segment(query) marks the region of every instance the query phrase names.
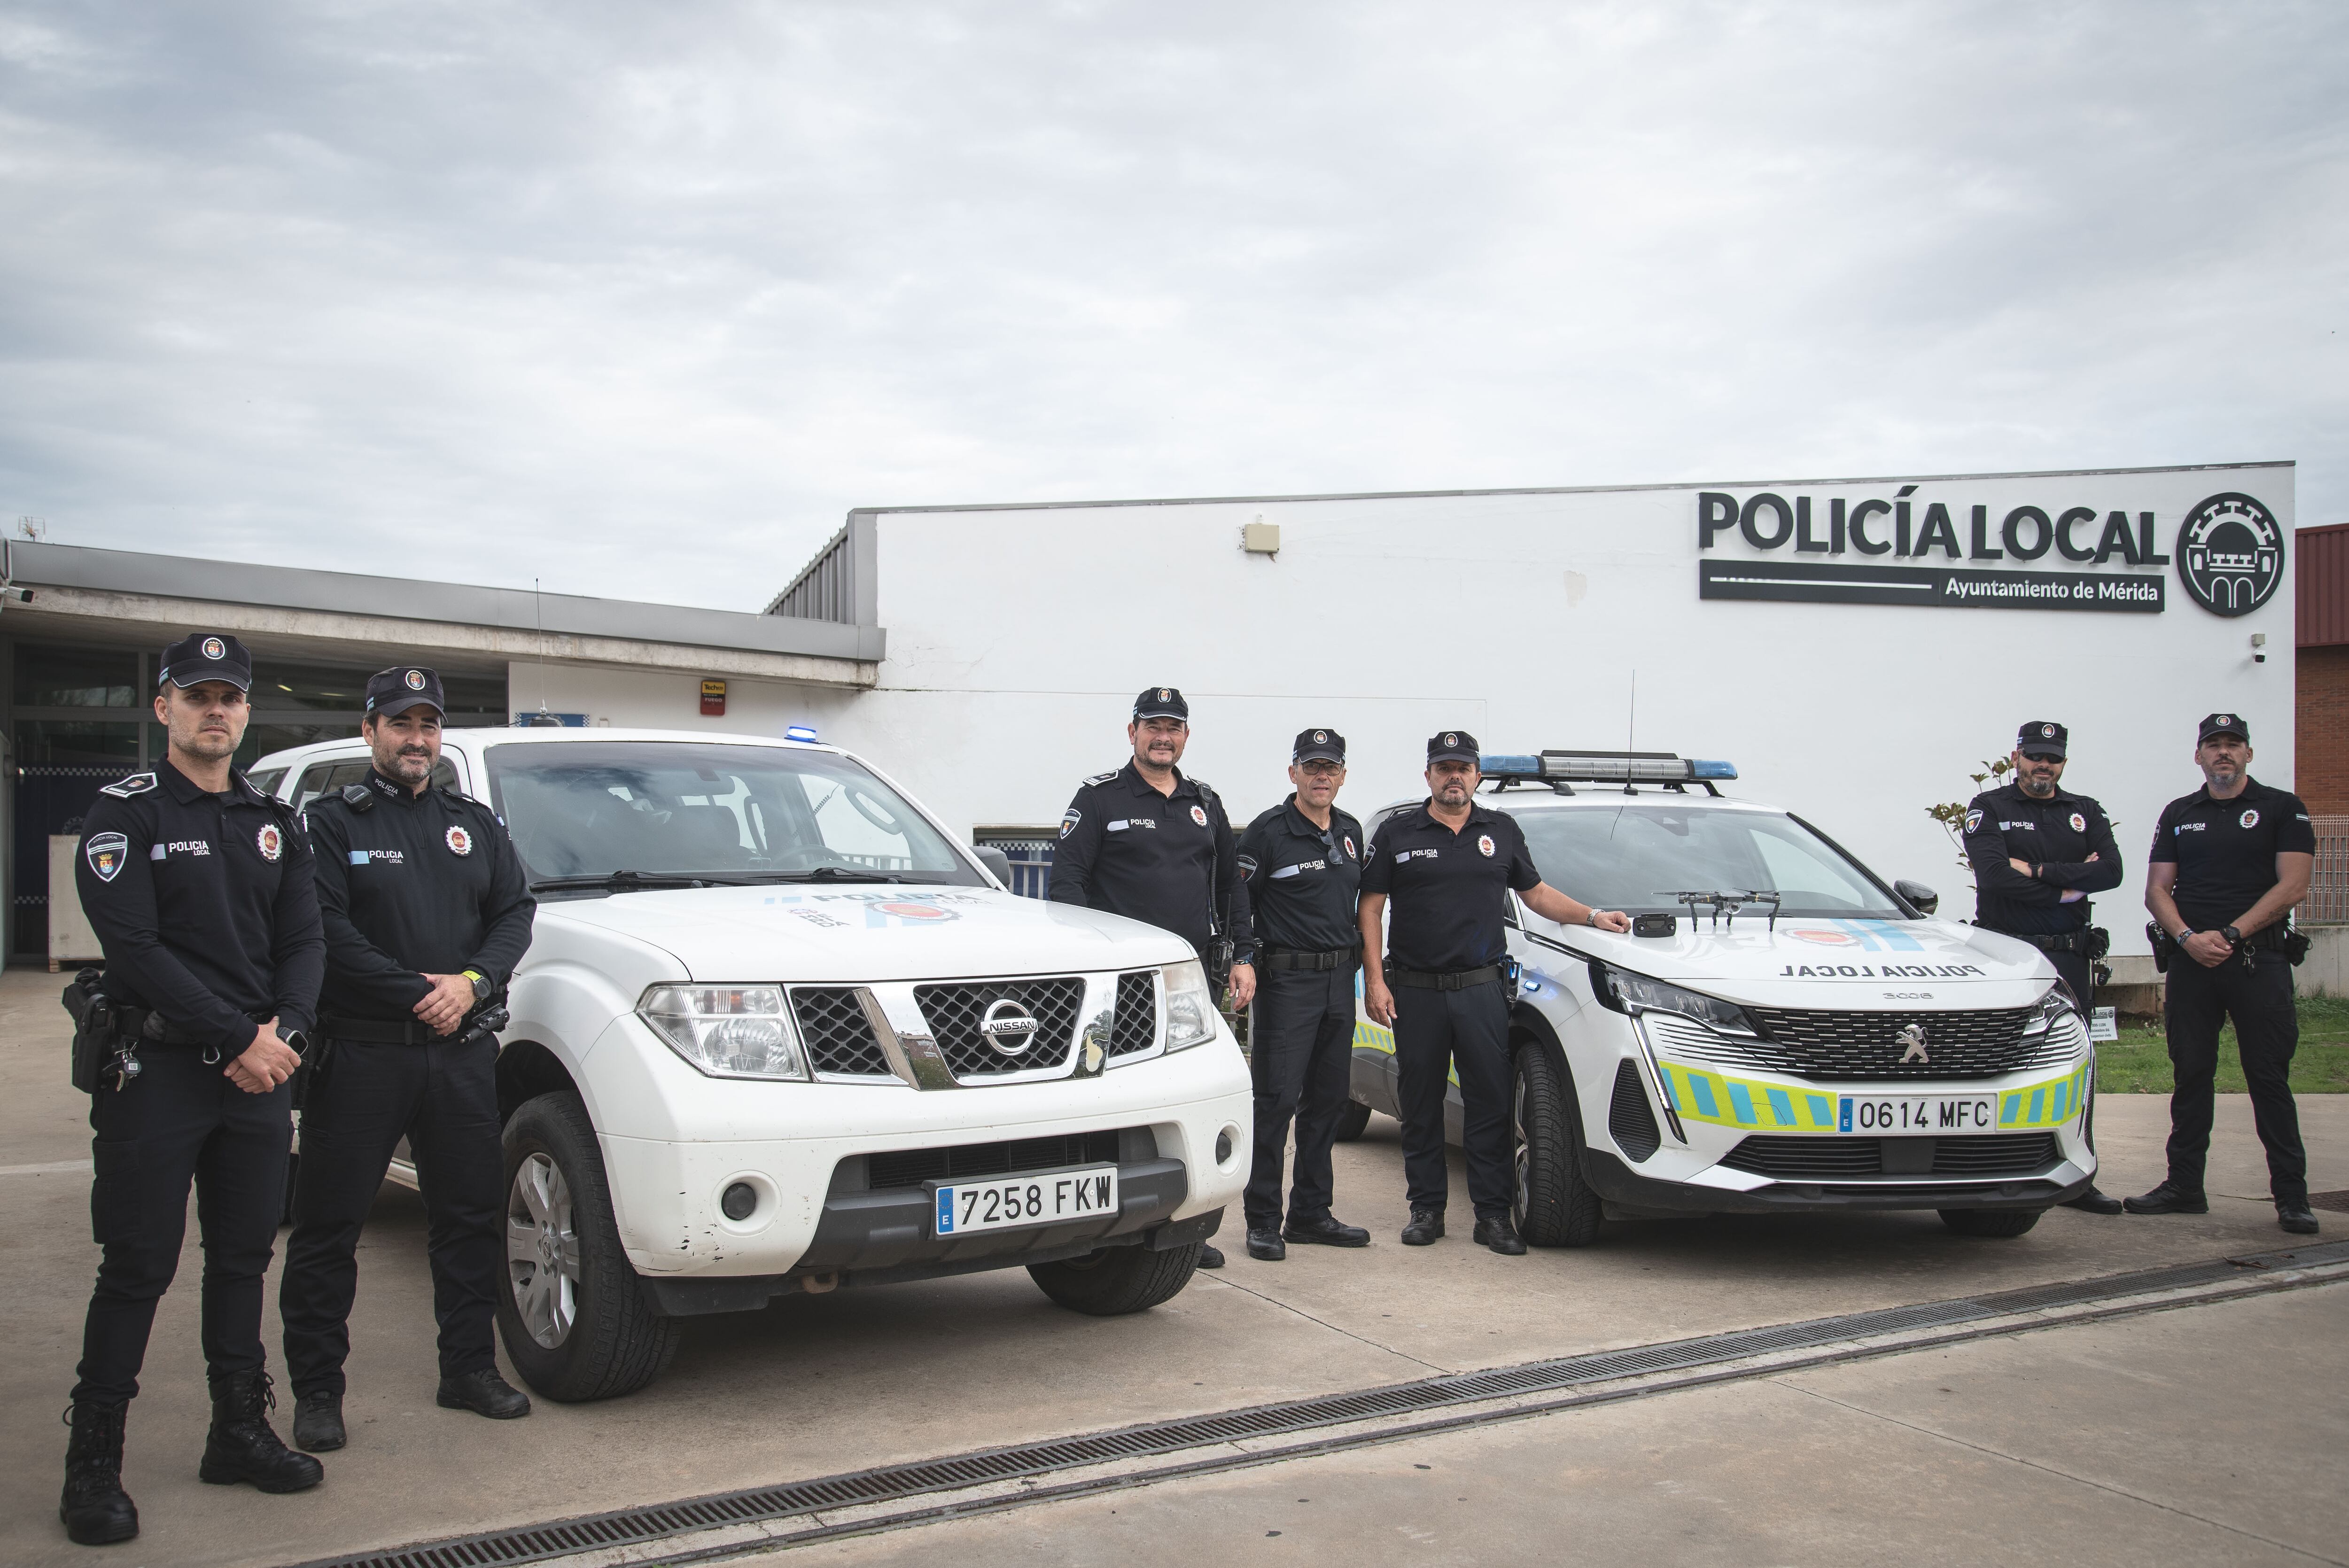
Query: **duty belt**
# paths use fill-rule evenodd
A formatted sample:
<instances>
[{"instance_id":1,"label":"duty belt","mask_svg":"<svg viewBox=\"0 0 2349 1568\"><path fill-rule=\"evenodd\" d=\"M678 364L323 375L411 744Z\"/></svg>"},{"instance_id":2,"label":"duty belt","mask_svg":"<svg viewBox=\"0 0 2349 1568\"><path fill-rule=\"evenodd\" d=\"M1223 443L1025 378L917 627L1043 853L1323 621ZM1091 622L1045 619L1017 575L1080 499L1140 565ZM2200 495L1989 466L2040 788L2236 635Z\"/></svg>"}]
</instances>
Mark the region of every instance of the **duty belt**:
<instances>
[{"instance_id":1,"label":"duty belt","mask_svg":"<svg viewBox=\"0 0 2349 1568\"><path fill-rule=\"evenodd\" d=\"M1325 971L1360 966L1362 950L1359 944L1349 948L1323 951L1297 950L1260 946L1259 951L1263 967L1271 970Z\"/></svg>"},{"instance_id":2,"label":"duty belt","mask_svg":"<svg viewBox=\"0 0 2349 1568\"><path fill-rule=\"evenodd\" d=\"M1503 970L1497 965L1487 965L1479 968L1451 972L1421 972L1392 968L1386 969L1386 977L1390 984L1412 988L1444 991L1463 990L1500 981Z\"/></svg>"},{"instance_id":3,"label":"duty belt","mask_svg":"<svg viewBox=\"0 0 2349 1568\"><path fill-rule=\"evenodd\" d=\"M2065 953L2085 951L2088 941L2086 930L2075 930L2071 932L2057 934L2034 934L2013 932L2001 933L2046 952Z\"/></svg>"},{"instance_id":4,"label":"duty belt","mask_svg":"<svg viewBox=\"0 0 2349 1568\"><path fill-rule=\"evenodd\" d=\"M321 1037L359 1043L382 1043L413 1045L430 1043L452 1043L457 1037L438 1035L419 1021L362 1019L322 1015L317 1031Z\"/></svg>"}]
</instances>

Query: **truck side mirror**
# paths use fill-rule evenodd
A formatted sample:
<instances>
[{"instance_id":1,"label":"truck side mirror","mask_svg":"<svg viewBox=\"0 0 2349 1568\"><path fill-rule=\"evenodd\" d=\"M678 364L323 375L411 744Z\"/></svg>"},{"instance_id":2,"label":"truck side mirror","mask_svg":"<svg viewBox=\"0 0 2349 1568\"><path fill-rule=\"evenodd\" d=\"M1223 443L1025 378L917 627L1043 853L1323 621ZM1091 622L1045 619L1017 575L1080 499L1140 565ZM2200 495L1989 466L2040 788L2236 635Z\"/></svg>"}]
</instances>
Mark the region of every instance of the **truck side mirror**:
<instances>
[{"instance_id":1,"label":"truck side mirror","mask_svg":"<svg viewBox=\"0 0 2349 1568\"><path fill-rule=\"evenodd\" d=\"M1001 848L992 845L974 846L974 855L1004 886L1009 887L1011 882L1011 868L1008 855Z\"/></svg>"},{"instance_id":2,"label":"truck side mirror","mask_svg":"<svg viewBox=\"0 0 2349 1568\"><path fill-rule=\"evenodd\" d=\"M1917 882L1899 879L1894 884L1894 892L1923 914L1931 916L1937 909L1940 897L1935 891Z\"/></svg>"}]
</instances>

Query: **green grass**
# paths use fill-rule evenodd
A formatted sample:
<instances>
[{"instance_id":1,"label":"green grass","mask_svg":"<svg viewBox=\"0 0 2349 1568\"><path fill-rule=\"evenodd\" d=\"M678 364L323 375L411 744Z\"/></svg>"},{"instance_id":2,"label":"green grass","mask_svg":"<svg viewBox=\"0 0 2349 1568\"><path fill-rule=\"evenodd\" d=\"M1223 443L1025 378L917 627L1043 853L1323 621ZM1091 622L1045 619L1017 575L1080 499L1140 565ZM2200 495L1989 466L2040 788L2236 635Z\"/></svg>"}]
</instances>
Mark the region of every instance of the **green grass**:
<instances>
[{"instance_id":1,"label":"green grass","mask_svg":"<svg viewBox=\"0 0 2349 1568\"><path fill-rule=\"evenodd\" d=\"M2349 1093L2349 1000L2305 996L2298 1001L2301 1039L2290 1071L2294 1093ZM2158 1022L2147 1027L2124 1021L2116 1042L2098 1045L2098 1089L2104 1093L2169 1093L2174 1084L2163 1033ZM2220 1093L2241 1093L2246 1088L2237 1054L2232 1025L2222 1029L2216 1087Z\"/></svg>"}]
</instances>

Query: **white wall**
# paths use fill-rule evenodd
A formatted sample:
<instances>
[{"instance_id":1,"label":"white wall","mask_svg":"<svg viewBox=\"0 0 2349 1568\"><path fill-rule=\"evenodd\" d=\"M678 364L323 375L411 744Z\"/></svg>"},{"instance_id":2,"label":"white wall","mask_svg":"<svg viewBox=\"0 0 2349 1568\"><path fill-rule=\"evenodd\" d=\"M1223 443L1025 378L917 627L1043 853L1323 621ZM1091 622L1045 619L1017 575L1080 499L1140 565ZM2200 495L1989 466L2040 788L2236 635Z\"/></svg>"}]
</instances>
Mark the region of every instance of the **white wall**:
<instances>
[{"instance_id":1,"label":"white wall","mask_svg":"<svg viewBox=\"0 0 2349 1568\"><path fill-rule=\"evenodd\" d=\"M576 672L583 691L642 681L608 703L616 721L777 729L804 719L894 771L952 823L1054 823L1080 779L1123 761L1129 703L1143 685L1179 685L1194 704L1188 769L1217 785L1241 820L1280 796L1290 737L1310 724L1339 727L1353 746L1346 803L1359 812L1417 791L1425 737L1441 727L1472 729L1489 751L1622 748L1637 672L1637 748L1733 760L1744 775L1730 792L1801 811L1887 875L1918 877L1966 913L1968 881L1926 806L1972 793L1966 774L2009 749L2021 720L2053 717L2072 727L2071 785L2102 799L2115 818L2129 875L2098 913L2125 953L2143 949L2136 890L2158 806L2200 782L2189 758L2199 715L2240 710L2253 726L2257 776L2285 785L2292 779L2292 589L2289 575L2258 612L2226 619L2192 602L2171 566L2143 568L2168 580L2162 614L1700 601L1697 493L1809 495L1822 533L1831 498L1890 500L1905 481L1697 485L1619 490L879 514L880 615L891 649L876 691L854 696L738 684L727 721L695 719L691 683ZM2242 490L2293 526L2291 466L1920 480L1911 504L1948 503L1964 545L1969 508L1987 504L1992 525L2017 505L2156 512L2156 547L2168 554L2184 513L2209 495ZM1284 531L1277 561L1242 553L1238 528L1260 518ZM1752 552L1731 529L1712 555L1786 562L1828 559ZM534 706L528 666L515 666L515 706ZM2029 571L2125 570L2068 567L2051 552ZM2266 664L2251 660L2252 631L2270 637ZM550 707L606 708L552 696Z\"/></svg>"}]
</instances>

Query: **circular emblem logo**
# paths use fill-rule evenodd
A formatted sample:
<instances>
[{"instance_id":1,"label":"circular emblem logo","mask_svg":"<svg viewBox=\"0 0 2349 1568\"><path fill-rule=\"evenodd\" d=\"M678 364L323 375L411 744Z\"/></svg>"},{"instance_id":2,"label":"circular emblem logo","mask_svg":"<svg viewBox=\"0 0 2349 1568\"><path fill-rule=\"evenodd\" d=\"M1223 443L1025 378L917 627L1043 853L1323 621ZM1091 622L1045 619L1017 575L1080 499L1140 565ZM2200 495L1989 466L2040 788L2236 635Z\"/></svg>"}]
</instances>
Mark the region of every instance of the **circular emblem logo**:
<instances>
[{"instance_id":1,"label":"circular emblem logo","mask_svg":"<svg viewBox=\"0 0 2349 1568\"><path fill-rule=\"evenodd\" d=\"M1169 688L1159 688L1157 693L1158 700L1164 702L1171 699L1171 692Z\"/></svg>"},{"instance_id":2,"label":"circular emblem logo","mask_svg":"<svg viewBox=\"0 0 2349 1568\"><path fill-rule=\"evenodd\" d=\"M2267 603L2281 583L2286 556L2282 530L2267 508L2254 498L2240 492L2224 492L2205 500L2189 512L2179 528L2173 554L2178 574L2190 597L2205 608L2221 616L2240 616Z\"/></svg>"},{"instance_id":3,"label":"circular emblem logo","mask_svg":"<svg viewBox=\"0 0 2349 1568\"><path fill-rule=\"evenodd\" d=\"M2070 825L2075 832L2085 833L2086 829L2085 818L2080 813L2075 812L2070 815L2069 821Z\"/></svg>"},{"instance_id":4,"label":"circular emblem logo","mask_svg":"<svg viewBox=\"0 0 2349 1568\"><path fill-rule=\"evenodd\" d=\"M2216 727L2221 728L2231 727L2234 722L2233 716L2226 714L2216 715Z\"/></svg>"},{"instance_id":5,"label":"circular emblem logo","mask_svg":"<svg viewBox=\"0 0 2349 1568\"><path fill-rule=\"evenodd\" d=\"M2256 809L2245 810L2239 820L2240 827L2246 830L2256 828L2261 816Z\"/></svg>"},{"instance_id":6,"label":"circular emblem logo","mask_svg":"<svg viewBox=\"0 0 2349 1568\"><path fill-rule=\"evenodd\" d=\"M1325 731L1316 730L1312 738L1315 744L1327 744L1328 737Z\"/></svg>"},{"instance_id":7,"label":"circular emblem logo","mask_svg":"<svg viewBox=\"0 0 2349 1568\"><path fill-rule=\"evenodd\" d=\"M223 642L217 636L206 638L201 646L203 656L209 659L218 660L224 657L225 649Z\"/></svg>"},{"instance_id":8,"label":"circular emblem logo","mask_svg":"<svg viewBox=\"0 0 2349 1568\"><path fill-rule=\"evenodd\" d=\"M1341 835L1341 841L1345 855L1350 859L1356 858L1356 850L1354 842L1350 835Z\"/></svg>"},{"instance_id":9,"label":"circular emblem logo","mask_svg":"<svg viewBox=\"0 0 2349 1568\"><path fill-rule=\"evenodd\" d=\"M445 831L444 841L450 851L460 856L470 855L473 847L473 841L468 830L460 826L452 825Z\"/></svg>"},{"instance_id":10,"label":"circular emblem logo","mask_svg":"<svg viewBox=\"0 0 2349 1568\"><path fill-rule=\"evenodd\" d=\"M989 1005L983 1014L978 1026L979 1032L994 1050L1006 1057L1019 1057L1028 1050L1040 1026L1038 1020L1018 1001L1006 997Z\"/></svg>"},{"instance_id":11,"label":"circular emblem logo","mask_svg":"<svg viewBox=\"0 0 2349 1568\"><path fill-rule=\"evenodd\" d=\"M261 828L256 837L257 849L264 861L274 862L279 860L283 852L283 840L281 830L274 822Z\"/></svg>"},{"instance_id":12,"label":"circular emblem logo","mask_svg":"<svg viewBox=\"0 0 2349 1568\"><path fill-rule=\"evenodd\" d=\"M412 691L420 691L424 689L426 681L422 671L411 669L406 673L405 683Z\"/></svg>"},{"instance_id":13,"label":"circular emblem logo","mask_svg":"<svg viewBox=\"0 0 2349 1568\"><path fill-rule=\"evenodd\" d=\"M1476 843L1481 854L1488 858L1495 854L1495 844L1490 835L1480 835Z\"/></svg>"},{"instance_id":14,"label":"circular emblem logo","mask_svg":"<svg viewBox=\"0 0 2349 1568\"><path fill-rule=\"evenodd\" d=\"M2055 727L2051 724L2044 724L2041 727L2041 731L2044 738L2052 738L2055 733Z\"/></svg>"},{"instance_id":15,"label":"circular emblem logo","mask_svg":"<svg viewBox=\"0 0 2349 1568\"><path fill-rule=\"evenodd\" d=\"M957 918L952 913L930 904L892 902L874 904L873 908L883 913L908 921L929 922L947 921Z\"/></svg>"},{"instance_id":16,"label":"circular emblem logo","mask_svg":"<svg viewBox=\"0 0 2349 1568\"><path fill-rule=\"evenodd\" d=\"M1458 743L1458 738L1455 733L1446 733L1443 738L1443 744L1446 747L1456 747Z\"/></svg>"},{"instance_id":17,"label":"circular emblem logo","mask_svg":"<svg viewBox=\"0 0 2349 1568\"><path fill-rule=\"evenodd\" d=\"M1858 939L1847 934L1831 930L1795 930L1790 934L1797 938L1815 944L1832 946L1845 946L1857 944Z\"/></svg>"},{"instance_id":18,"label":"circular emblem logo","mask_svg":"<svg viewBox=\"0 0 2349 1568\"><path fill-rule=\"evenodd\" d=\"M1195 824L1203 828L1206 826L1208 821L1206 814L1201 806L1195 804L1190 809L1190 814Z\"/></svg>"}]
</instances>

